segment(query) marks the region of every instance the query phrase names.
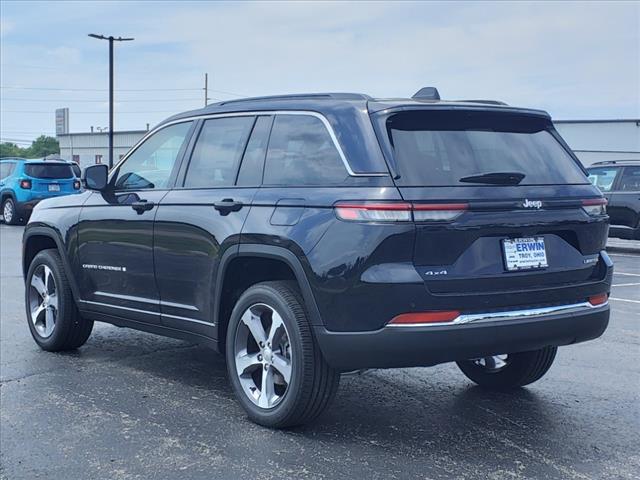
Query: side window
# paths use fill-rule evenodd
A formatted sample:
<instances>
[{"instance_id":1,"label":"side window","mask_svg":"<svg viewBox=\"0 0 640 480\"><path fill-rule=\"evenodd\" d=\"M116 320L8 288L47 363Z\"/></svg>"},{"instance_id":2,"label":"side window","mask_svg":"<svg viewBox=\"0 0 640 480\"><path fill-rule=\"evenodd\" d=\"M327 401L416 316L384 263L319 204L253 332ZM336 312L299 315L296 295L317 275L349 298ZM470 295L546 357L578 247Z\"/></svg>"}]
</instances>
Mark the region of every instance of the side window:
<instances>
[{"instance_id":1,"label":"side window","mask_svg":"<svg viewBox=\"0 0 640 480\"><path fill-rule=\"evenodd\" d=\"M229 117L206 120L200 133L192 154L184 182L184 186L188 188L209 188L233 185L235 181L237 166L242 154L255 119L255 117Z\"/></svg>"},{"instance_id":2,"label":"side window","mask_svg":"<svg viewBox=\"0 0 640 480\"><path fill-rule=\"evenodd\" d=\"M619 188L620 191L640 191L640 166L627 166L623 170Z\"/></svg>"},{"instance_id":3,"label":"side window","mask_svg":"<svg viewBox=\"0 0 640 480\"><path fill-rule=\"evenodd\" d=\"M603 192L609 192L612 188L619 168L612 167L608 168L602 167L604 168L593 168L588 170L588 177L592 184L596 186Z\"/></svg>"},{"instance_id":4,"label":"side window","mask_svg":"<svg viewBox=\"0 0 640 480\"><path fill-rule=\"evenodd\" d=\"M238 176L237 185L246 186L259 186L262 181L262 174L269 136L271 126L273 117L262 116L257 119L255 124L245 151Z\"/></svg>"},{"instance_id":5,"label":"side window","mask_svg":"<svg viewBox=\"0 0 640 480\"><path fill-rule=\"evenodd\" d=\"M118 189L160 189L168 187L168 182L176 160L193 122L185 122L166 127L155 133L147 139L131 154L119 168L114 186Z\"/></svg>"},{"instance_id":6,"label":"side window","mask_svg":"<svg viewBox=\"0 0 640 480\"><path fill-rule=\"evenodd\" d=\"M0 179L2 179L7 178L12 172L13 168L13 163L11 162L2 162L4 163L0 163Z\"/></svg>"},{"instance_id":7,"label":"side window","mask_svg":"<svg viewBox=\"0 0 640 480\"><path fill-rule=\"evenodd\" d=\"M339 154L326 128L320 119L309 115L288 115L284 114L276 116L272 130L265 164L264 185L316 185L339 184L344 182L348 174L342 162Z\"/></svg>"}]
</instances>

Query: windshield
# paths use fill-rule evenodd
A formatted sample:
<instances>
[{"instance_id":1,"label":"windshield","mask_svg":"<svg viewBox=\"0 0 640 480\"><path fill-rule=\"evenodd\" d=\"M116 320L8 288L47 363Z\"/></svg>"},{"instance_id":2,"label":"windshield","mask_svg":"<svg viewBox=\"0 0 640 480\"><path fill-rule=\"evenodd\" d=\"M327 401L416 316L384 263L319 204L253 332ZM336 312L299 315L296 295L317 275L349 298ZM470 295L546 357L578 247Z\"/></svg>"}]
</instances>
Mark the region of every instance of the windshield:
<instances>
[{"instance_id":1,"label":"windshield","mask_svg":"<svg viewBox=\"0 0 640 480\"><path fill-rule=\"evenodd\" d=\"M517 185L588 184L586 176L574 160L553 135L551 121L545 118L499 112L451 111L429 111L421 110L400 113L390 116L387 122L387 131L392 145L399 174L398 184L408 186L442 186L478 184L514 184L508 181L500 182L501 178L509 179L518 178Z\"/></svg>"},{"instance_id":2,"label":"windshield","mask_svg":"<svg viewBox=\"0 0 640 480\"><path fill-rule=\"evenodd\" d=\"M73 172L69 164L48 164L44 163L36 164L26 164L24 168L25 174L33 178L48 179L63 179L70 178L74 176Z\"/></svg>"}]
</instances>

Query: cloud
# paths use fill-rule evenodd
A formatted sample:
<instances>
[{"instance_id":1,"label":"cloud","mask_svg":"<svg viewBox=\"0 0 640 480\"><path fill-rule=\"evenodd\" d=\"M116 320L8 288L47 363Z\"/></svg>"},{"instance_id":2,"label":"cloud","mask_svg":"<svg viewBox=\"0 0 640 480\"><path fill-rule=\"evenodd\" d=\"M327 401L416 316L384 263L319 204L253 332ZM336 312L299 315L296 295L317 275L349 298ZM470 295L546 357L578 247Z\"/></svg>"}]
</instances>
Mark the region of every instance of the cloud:
<instances>
[{"instance_id":1,"label":"cloud","mask_svg":"<svg viewBox=\"0 0 640 480\"><path fill-rule=\"evenodd\" d=\"M138 2L3 3L3 21L9 24L2 43L2 84L88 88L106 88L106 43L85 37L90 32L136 37L134 42L116 45L116 80L118 88L201 88L204 72L208 72L212 98L233 98L228 92L251 95L312 91L359 91L377 96L407 96L426 85L436 85L446 98L498 98L513 104L547 109L557 118L640 117L640 3L634 2L392 2ZM159 121L172 112L200 106L201 91L153 93L117 93L121 111L156 112L118 115L119 128L135 128ZM72 112L98 110L95 103L71 105L72 128L83 129L103 121L103 115L77 114ZM63 106L65 99L103 99L104 93L42 93L57 102L37 105L38 110ZM3 101L3 109L36 110L35 104L14 105ZM133 99L155 99L159 102L127 103ZM3 113L3 120L23 122Z\"/></svg>"}]
</instances>

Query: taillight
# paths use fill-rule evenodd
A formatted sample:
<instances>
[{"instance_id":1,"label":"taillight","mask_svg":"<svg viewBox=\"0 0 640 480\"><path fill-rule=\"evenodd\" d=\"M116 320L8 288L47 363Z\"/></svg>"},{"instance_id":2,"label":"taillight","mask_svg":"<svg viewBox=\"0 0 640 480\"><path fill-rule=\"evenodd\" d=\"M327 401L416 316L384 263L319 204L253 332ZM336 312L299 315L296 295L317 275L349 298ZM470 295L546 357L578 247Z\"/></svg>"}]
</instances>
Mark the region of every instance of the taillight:
<instances>
[{"instance_id":1,"label":"taillight","mask_svg":"<svg viewBox=\"0 0 640 480\"><path fill-rule=\"evenodd\" d=\"M450 204L413 204L413 213L415 221L451 221L468 209L468 204L464 203L454 203Z\"/></svg>"},{"instance_id":2,"label":"taillight","mask_svg":"<svg viewBox=\"0 0 640 480\"><path fill-rule=\"evenodd\" d=\"M412 220L411 211L411 204L407 203L341 203L335 205L336 214L340 219L348 221L393 222L407 222Z\"/></svg>"},{"instance_id":3,"label":"taillight","mask_svg":"<svg viewBox=\"0 0 640 480\"><path fill-rule=\"evenodd\" d=\"M432 311L430 312L422 312L401 314L393 318L389 323L391 325L411 325L431 323L443 323L450 322L460 316L460 311Z\"/></svg>"},{"instance_id":4,"label":"taillight","mask_svg":"<svg viewBox=\"0 0 640 480\"><path fill-rule=\"evenodd\" d=\"M32 184L31 180L26 179L22 179L19 184L22 189L30 189L32 188Z\"/></svg>"},{"instance_id":5,"label":"taillight","mask_svg":"<svg viewBox=\"0 0 640 480\"><path fill-rule=\"evenodd\" d=\"M78 180L74 180L73 184L73 188L76 190L79 190L81 187L81 182Z\"/></svg>"},{"instance_id":6,"label":"taillight","mask_svg":"<svg viewBox=\"0 0 640 480\"><path fill-rule=\"evenodd\" d=\"M346 221L381 222L400 222L421 221L451 221L468 209L468 204L464 203L432 204L414 204L402 202L392 203L352 202L340 202L335 205L335 209L337 217Z\"/></svg>"},{"instance_id":7,"label":"taillight","mask_svg":"<svg viewBox=\"0 0 640 480\"><path fill-rule=\"evenodd\" d=\"M605 198L597 198L591 199L582 200L582 207L585 212L589 215L594 216L602 215L606 214L606 206L608 202Z\"/></svg>"},{"instance_id":8,"label":"taillight","mask_svg":"<svg viewBox=\"0 0 640 480\"><path fill-rule=\"evenodd\" d=\"M589 302L592 306L596 306L604 304L608 301L608 294L604 293L602 294L594 295L589 297L588 300Z\"/></svg>"}]
</instances>

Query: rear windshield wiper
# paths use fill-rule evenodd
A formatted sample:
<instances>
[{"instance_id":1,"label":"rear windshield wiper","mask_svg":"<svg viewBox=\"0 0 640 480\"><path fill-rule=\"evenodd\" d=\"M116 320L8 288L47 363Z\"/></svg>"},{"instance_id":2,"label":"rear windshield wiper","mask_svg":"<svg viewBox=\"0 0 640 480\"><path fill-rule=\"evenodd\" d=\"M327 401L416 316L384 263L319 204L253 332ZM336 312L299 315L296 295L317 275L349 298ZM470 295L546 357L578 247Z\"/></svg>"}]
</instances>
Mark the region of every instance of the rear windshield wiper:
<instances>
[{"instance_id":1,"label":"rear windshield wiper","mask_svg":"<svg viewBox=\"0 0 640 480\"><path fill-rule=\"evenodd\" d=\"M525 178L526 174L515 172L493 172L474 175L463 177L459 179L460 182L471 183L493 184L498 185L517 185Z\"/></svg>"}]
</instances>

